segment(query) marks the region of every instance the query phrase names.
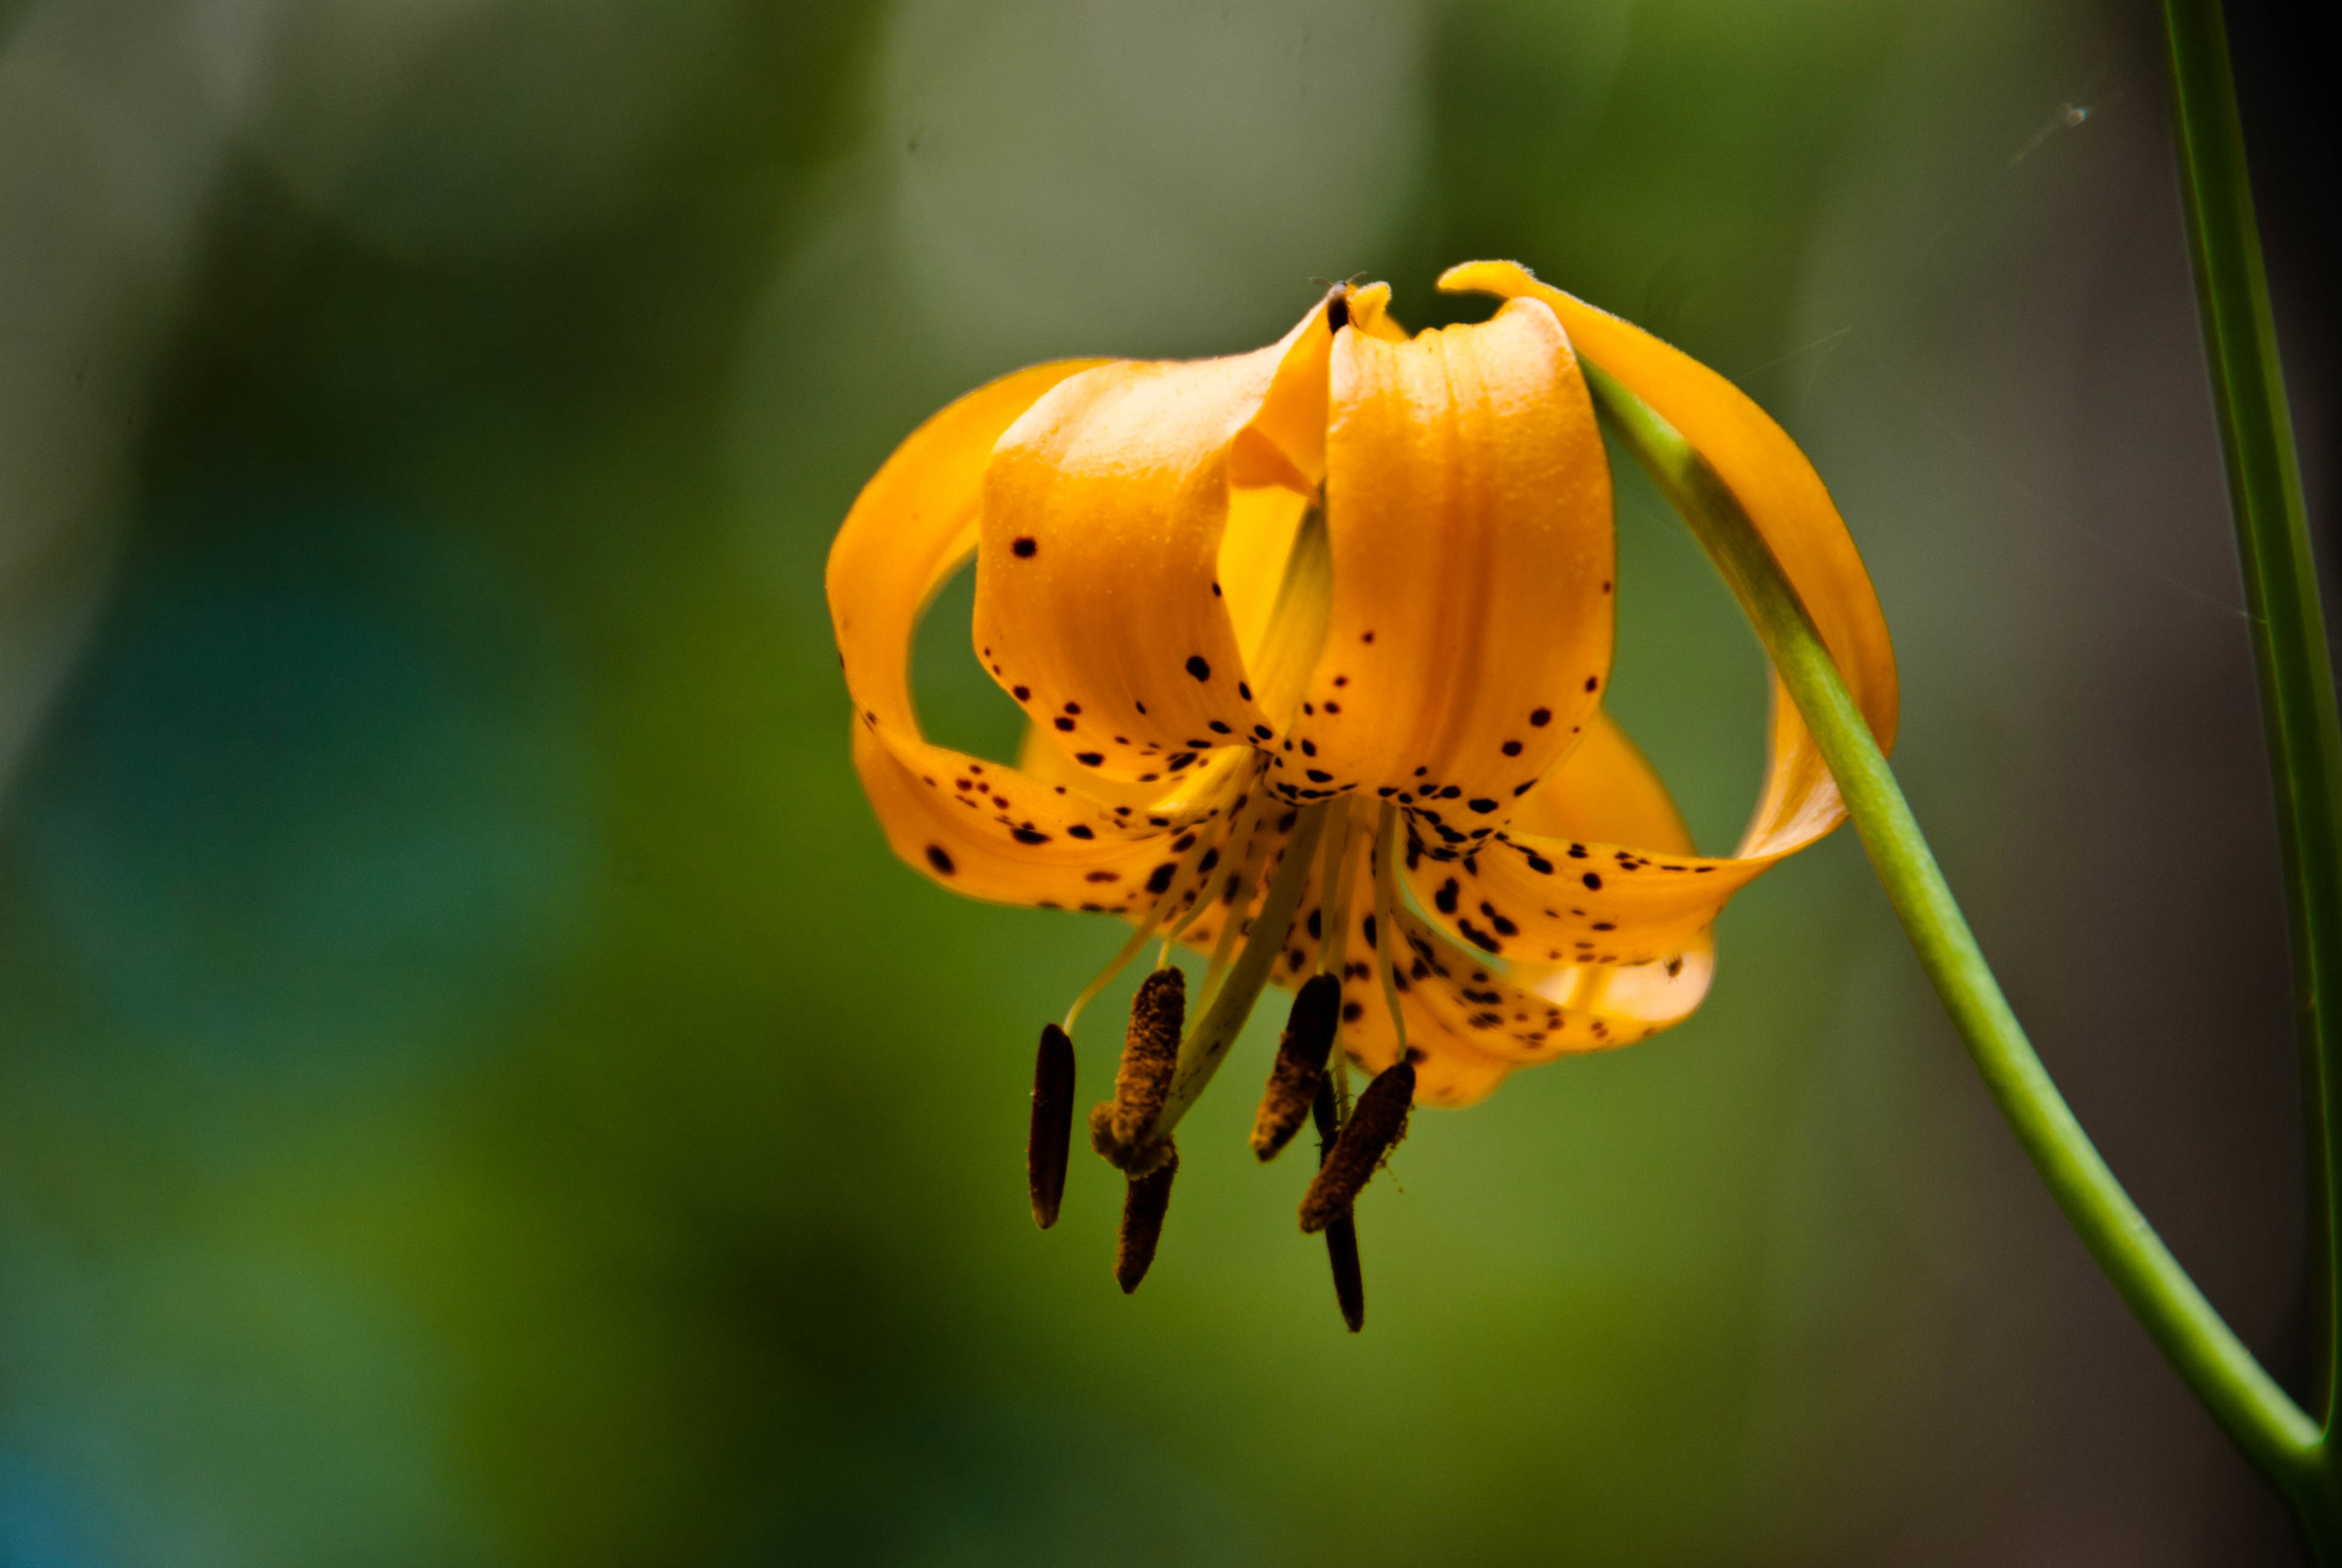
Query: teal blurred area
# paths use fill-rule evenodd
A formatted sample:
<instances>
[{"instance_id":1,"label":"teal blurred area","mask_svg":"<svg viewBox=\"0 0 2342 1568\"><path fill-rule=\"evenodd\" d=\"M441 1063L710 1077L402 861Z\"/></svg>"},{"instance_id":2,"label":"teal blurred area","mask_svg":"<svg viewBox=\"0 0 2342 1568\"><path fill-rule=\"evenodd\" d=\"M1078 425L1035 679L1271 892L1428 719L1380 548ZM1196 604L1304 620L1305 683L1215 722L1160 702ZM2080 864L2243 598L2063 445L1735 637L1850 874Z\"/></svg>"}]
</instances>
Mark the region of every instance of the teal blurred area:
<instances>
[{"instance_id":1,"label":"teal blurred area","mask_svg":"<svg viewBox=\"0 0 2342 1568\"><path fill-rule=\"evenodd\" d=\"M2285 1379L2306 1376L2295 1089L2275 832L2147 8L2008 0L903 0L890 7L718 0L16 0L0 21L0 1568L711 1564L2243 1564L2295 1561L2283 1517L2161 1365L2033 1181L1941 1020L1849 834L1772 873L1732 906L1705 1012L1648 1045L1522 1072L1474 1110L1426 1115L1360 1210L1371 1324L1342 1333L1320 1249L1294 1229L1301 1172L1242 1148L1269 1032L1257 1027L1193 1121L1162 1259L1131 1299L1109 1278L1118 1180L1084 1157L1056 1231L1033 1230L1020 1176L1030 1042L1120 939L1103 923L958 902L891 859L854 783L820 571L856 486L921 416L981 378L1046 356L1223 353L1271 340L1337 275L1386 277L1410 325L1479 314L1430 289L1447 262L1500 255L1645 323L1743 382L1814 453L1872 565L1905 660L1907 785L2012 992L2087 1125L2214 1299ZM1666 771L1706 847L1729 845L1761 766L1761 657L1697 549L1641 482L1623 476L1618 712ZM1005 755L1016 724L966 647L964 583L922 632L921 702L942 738ZM1106 1083L1124 984L1082 1029L1084 1091ZM2305 429L2321 430L2322 338L2303 330Z\"/></svg>"}]
</instances>

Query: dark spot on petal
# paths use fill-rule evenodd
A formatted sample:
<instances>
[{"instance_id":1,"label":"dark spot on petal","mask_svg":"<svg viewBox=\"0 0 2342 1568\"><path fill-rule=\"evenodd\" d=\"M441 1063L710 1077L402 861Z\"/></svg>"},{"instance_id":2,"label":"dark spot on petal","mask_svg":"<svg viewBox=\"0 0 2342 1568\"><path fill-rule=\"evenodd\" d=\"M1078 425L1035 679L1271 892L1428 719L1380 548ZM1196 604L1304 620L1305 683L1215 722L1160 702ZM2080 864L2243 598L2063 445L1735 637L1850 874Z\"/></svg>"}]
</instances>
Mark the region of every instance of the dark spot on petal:
<instances>
[{"instance_id":1,"label":"dark spot on petal","mask_svg":"<svg viewBox=\"0 0 2342 1568\"><path fill-rule=\"evenodd\" d=\"M1586 679L1584 689L1589 692L1595 691L1599 684L1599 677L1591 675Z\"/></svg>"},{"instance_id":2,"label":"dark spot on petal","mask_svg":"<svg viewBox=\"0 0 2342 1568\"><path fill-rule=\"evenodd\" d=\"M1012 694L1016 701L1021 703L1030 700L1030 687L1019 685L1013 688Z\"/></svg>"},{"instance_id":3,"label":"dark spot on petal","mask_svg":"<svg viewBox=\"0 0 2342 1568\"><path fill-rule=\"evenodd\" d=\"M948 876L955 874L956 865L949 853L940 846L931 844L926 850L926 858L931 867L939 874Z\"/></svg>"},{"instance_id":4,"label":"dark spot on petal","mask_svg":"<svg viewBox=\"0 0 2342 1568\"><path fill-rule=\"evenodd\" d=\"M1184 666L1188 673L1200 682L1207 682L1210 677L1210 665L1201 655L1192 655L1186 661Z\"/></svg>"},{"instance_id":5,"label":"dark spot on petal","mask_svg":"<svg viewBox=\"0 0 2342 1568\"><path fill-rule=\"evenodd\" d=\"M1085 766L1095 767L1100 766L1104 761L1103 753L1095 751L1087 751L1076 754L1075 761Z\"/></svg>"},{"instance_id":6,"label":"dark spot on petal","mask_svg":"<svg viewBox=\"0 0 2342 1568\"><path fill-rule=\"evenodd\" d=\"M1518 740L1506 740L1500 748L1505 756L1511 757L1519 756L1523 748L1522 743Z\"/></svg>"},{"instance_id":7,"label":"dark spot on petal","mask_svg":"<svg viewBox=\"0 0 2342 1568\"><path fill-rule=\"evenodd\" d=\"M1543 727L1549 723L1551 717L1549 708L1541 707L1533 711L1529 717L1530 723L1534 727Z\"/></svg>"},{"instance_id":8,"label":"dark spot on petal","mask_svg":"<svg viewBox=\"0 0 2342 1568\"><path fill-rule=\"evenodd\" d=\"M1037 553L1037 542L1032 537L1018 537L1012 543L1012 550L1015 555L1020 558L1030 558Z\"/></svg>"},{"instance_id":9,"label":"dark spot on petal","mask_svg":"<svg viewBox=\"0 0 2342 1568\"><path fill-rule=\"evenodd\" d=\"M1493 799L1476 798L1466 803L1469 809L1479 814L1488 814L1497 809L1500 803Z\"/></svg>"},{"instance_id":10,"label":"dark spot on petal","mask_svg":"<svg viewBox=\"0 0 2342 1568\"><path fill-rule=\"evenodd\" d=\"M1088 840L1093 839L1095 836L1093 830L1086 824L1075 824L1068 829L1069 836L1077 839Z\"/></svg>"},{"instance_id":11,"label":"dark spot on petal","mask_svg":"<svg viewBox=\"0 0 2342 1568\"><path fill-rule=\"evenodd\" d=\"M1053 720L1056 729L1062 732L1072 732L1075 727L1075 721L1070 717L1060 716Z\"/></svg>"},{"instance_id":12,"label":"dark spot on petal","mask_svg":"<svg viewBox=\"0 0 2342 1568\"><path fill-rule=\"evenodd\" d=\"M1177 868L1176 862L1165 862L1155 867L1149 877L1146 886L1148 892L1158 895L1168 890Z\"/></svg>"},{"instance_id":13,"label":"dark spot on petal","mask_svg":"<svg viewBox=\"0 0 2342 1568\"><path fill-rule=\"evenodd\" d=\"M1051 836L1028 827L1018 827L1012 830L1012 837L1019 843L1027 845L1037 845L1049 842Z\"/></svg>"},{"instance_id":14,"label":"dark spot on petal","mask_svg":"<svg viewBox=\"0 0 2342 1568\"><path fill-rule=\"evenodd\" d=\"M1599 890L1602 886L1602 880L1599 875L1591 871L1584 874L1581 879L1584 885L1591 890Z\"/></svg>"}]
</instances>

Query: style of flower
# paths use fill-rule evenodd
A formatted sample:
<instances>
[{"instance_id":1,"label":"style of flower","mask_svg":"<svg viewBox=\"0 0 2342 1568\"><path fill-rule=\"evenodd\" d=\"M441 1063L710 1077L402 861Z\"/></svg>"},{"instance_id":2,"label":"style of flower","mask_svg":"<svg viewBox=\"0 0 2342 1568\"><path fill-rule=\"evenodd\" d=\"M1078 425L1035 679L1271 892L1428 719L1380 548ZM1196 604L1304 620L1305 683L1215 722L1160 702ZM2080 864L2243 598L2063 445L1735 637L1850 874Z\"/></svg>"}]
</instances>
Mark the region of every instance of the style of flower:
<instances>
[{"instance_id":1,"label":"style of flower","mask_svg":"<svg viewBox=\"0 0 2342 1568\"><path fill-rule=\"evenodd\" d=\"M1112 1101L1092 1116L1093 1144L1132 1177L1119 1272L1134 1287L1167 1203L1173 1127L1222 1061L1265 984L1301 991L1253 1142L1267 1159L1315 1104L1327 1147L1304 1218L1327 1228L1355 1328L1356 1246L1342 1282L1349 1205L1416 1104L1466 1105L1519 1067L1643 1040L1691 1014L1711 984L1713 921L1734 892L1843 820L1834 782L1776 682L1763 795L1734 855L1700 856L1651 766L1606 711L1616 594L1611 479L1579 355L1668 420L1712 464L1783 564L1882 744L1891 744L1898 703L1893 655L1870 580L1817 475L1780 428L1726 379L1641 331L1501 261L1454 267L1439 286L1505 300L1490 320L1406 335L1387 314L1387 287L1336 287L1279 342L1250 354L1196 362L1064 361L1015 373L961 397L911 434L862 492L831 550L826 587L855 717L853 761L888 840L905 862L951 889L991 901L1117 914L1137 927L1113 966L1045 1035L1035 1086L1035 1217L1054 1220L1071 1102L1073 1014L1149 939L1208 954L1192 1024L1178 970L1162 966L1142 990ZM1030 722L1015 766L927 741L911 699L910 646L926 602L974 554L976 654ZM1380 1075L1353 1110L1347 1063Z\"/></svg>"}]
</instances>

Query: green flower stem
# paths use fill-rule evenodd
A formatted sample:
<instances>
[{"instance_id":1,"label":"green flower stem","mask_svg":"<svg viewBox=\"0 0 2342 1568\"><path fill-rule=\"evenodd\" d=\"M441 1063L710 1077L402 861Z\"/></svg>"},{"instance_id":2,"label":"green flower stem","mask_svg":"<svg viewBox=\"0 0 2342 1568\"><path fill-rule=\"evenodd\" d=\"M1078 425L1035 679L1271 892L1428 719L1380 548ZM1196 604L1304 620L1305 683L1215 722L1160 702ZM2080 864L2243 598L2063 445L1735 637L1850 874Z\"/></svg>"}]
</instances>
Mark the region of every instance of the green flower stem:
<instances>
[{"instance_id":1,"label":"green flower stem","mask_svg":"<svg viewBox=\"0 0 2342 1568\"><path fill-rule=\"evenodd\" d=\"M1584 368L1598 408L1616 436L1683 516L1745 610L1832 772L1881 882L1947 1012L2018 1139L2088 1249L2166 1356L2256 1466L2290 1500L2324 1552L2342 1544L2342 1510L2327 1476L2321 1432L2262 1368L2199 1291L2115 1178L2053 1084L1994 977L1877 745L1793 586L1731 491L1678 431L1616 380L1589 364Z\"/></svg>"},{"instance_id":2,"label":"green flower stem","mask_svg":"<svg viewBox=\"0 0 2342 1568\"><path fill-rule=\"evenodd\" d=\"M2200 307L2226 458L2278 815L2290 921L2292 969L2308 1110L2315 1274L2324 1289L2323 1407L2329 1430L2342 1393L2342 1313L2341 1250L2335 1226L2342 1218L2342 1170L2335 1146L2342 1132L2342 1011L2319 1008L2319 998L2342 994L2342 737L2311 544L2222 20L2216 0L2165 0L2179 155Z\"/></svg>"}]
</instances>

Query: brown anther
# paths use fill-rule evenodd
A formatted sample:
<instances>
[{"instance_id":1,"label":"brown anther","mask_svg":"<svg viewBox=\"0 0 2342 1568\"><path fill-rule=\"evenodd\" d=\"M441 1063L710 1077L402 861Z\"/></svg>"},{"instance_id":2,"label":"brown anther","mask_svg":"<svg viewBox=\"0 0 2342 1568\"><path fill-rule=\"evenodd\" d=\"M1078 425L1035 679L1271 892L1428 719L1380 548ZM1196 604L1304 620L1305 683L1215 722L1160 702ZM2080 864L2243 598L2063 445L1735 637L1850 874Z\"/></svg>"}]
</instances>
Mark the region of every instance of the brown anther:
<instances>
[{"instance_id":1,"label":"brown anther","mask_svg":"<svg viewBox=\"0 0 2342 1568\"><path fill-rule=\"evenodd\" d=\"M1102 1102L1092 1108L1089 1120L1091 1146L1094 1151L1119 1169L1134 1177L1146 1175L1160 1167L1168 1157L1169 1139L1154 1139L1136 1145L1123 1144L1114 1134L1114 1103Z\"/></svg>"},{"instance_id":2,"label":"brown anther","mask_svg":"<svg viewBox=\"0 0 2342 1568\"><path fill-rule=\"evenodd\" d=\"M1354 1216L1347 1211L1327 1222L1325 1235L1339 1308L1349 1332L1361 1333L1366 1316L1361 1265Z\"/></svg>"},{"instance_id":3,"label":"brown anther","mask_svg":"<svg viewBox=\"0 0 2342 1568\"><path fill-rule=\"evenodd\" d=\"M1249 1145L1262 1161L1272 1160L1297 1131L1326 1078L1326 1065L1334 1038L1341 1002L1341 983L1334 975L1320 973L1305 984L1296 997L1256 1116Z\"/></svg>"},{"instance_id":4,"label":"brown anther","mask_svg":"<svg viewBox=\"0 0 2342 1568\"><path fill-rule=\"evenodd\" d=\"M1145 1140L1165 1102L1177 1065L1185 1011L1185 977L1175 966L1149 973L1136 994L1116 1079L1111 1128L1114 1144L1127 1147Z\"/></svg>"},{"instance_id":5,"label":"brown anther","mask_svg":"<svg viewBox=\"0 0 2342 1568\"><path fill-rule=\"evenodd\" d=\"M1059 1217L1067 1176L1075 1089L1075 1058L1070 1037L1054 1022L1044 1028L1036 1056L1028 1143L1028 1179L1033 1218L1040 1228L1051 1228Z\"/></svg>"},{"instance_id":6,"label":"brown anther","mask_svg":"<svg viewBox=\"0 0 2342 1568\"><path fill-rule=\"evenodd\" d=\"M1133 1294L1148 1273L1157 1250L1178 1165L1177 1150L1168 1139L1158 1146L1164 1153L1164 1161L1145 1175L1133 1177L1127 1185L1123 1213L1118 1238L1115 1276L1124 1294Z\"/></svg>"},{"instance_id":7,"label":"brown anther","mask_svg":"<svg viewBox=\"0 0 2342 1568\"><path fill-rule=\"evenodd\" d=\"M1391 1147L1403 1136L1415 1089L1416 1073L1411 1063L1402 1060L1377 1076L1361 1094L1299 1206L1301 1230L1313 1235L1348 1211L1356 1197L1367 1184Z\"/></svg>"},{"instance_id":8,"label":"brown anther","mask_svg":"<svg viewBox=\"0 0 2342 1568\"><path fill-rule=\"evenodd\" d=\"M1339 1309L1350 1332L1361 1332L1365 1316L1362 1269L1353 1210L1347 1209L1327 1222L1324 1230ZM1312 1107L1319 1140L1321 1170L1334 1147L1338 1134L1332 1086L1322 1080Z\"/></svg>"}]
</instances>

